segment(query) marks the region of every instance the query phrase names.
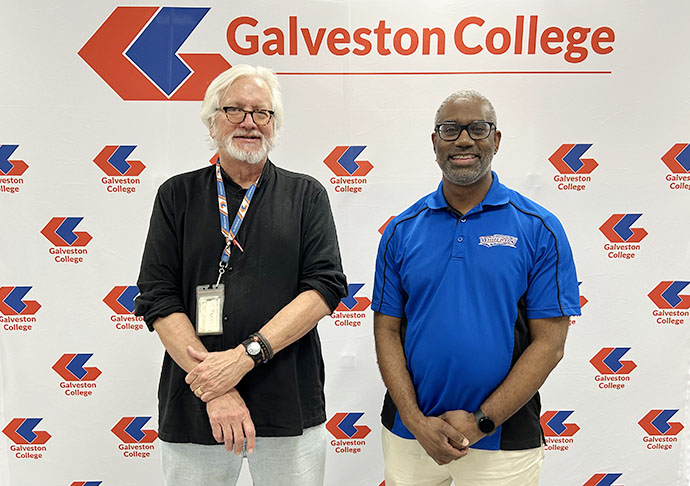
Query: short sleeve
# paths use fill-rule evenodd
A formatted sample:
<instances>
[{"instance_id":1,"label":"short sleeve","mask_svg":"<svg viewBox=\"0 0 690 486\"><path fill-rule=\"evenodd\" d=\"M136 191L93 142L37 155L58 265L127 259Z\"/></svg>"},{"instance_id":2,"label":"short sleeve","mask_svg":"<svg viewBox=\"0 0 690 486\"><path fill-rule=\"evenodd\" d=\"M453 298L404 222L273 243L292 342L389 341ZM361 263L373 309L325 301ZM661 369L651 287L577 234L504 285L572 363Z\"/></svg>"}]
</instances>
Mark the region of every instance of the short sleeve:
<instances>
[{"instance_id":1,"label":"short sleeve","mask_svg":"<svg viewBox=\"0 0 690 486\"><path fill-rule=\"evenodd\" d=\"M527 307L527 317L531 319L580 315L578 283L572 251L565 233L559 221L554 218L543 220L541 230L537 232L537 256L534 264L528 276Z\"/></svg>"},{"instance_id":2,"label":"short sleeve","mask_svg":"<svg viewBox=\"0 0 690 486\"><path fill-rule=\"evenodd\" d=\"M395 230L396 228L395 219L389 223L384 232L379 244L376 262L372 307L374 311L394 317L402 317L404 313L405 295L401 282L398 249Z\"/></svg>"}]
</instances>

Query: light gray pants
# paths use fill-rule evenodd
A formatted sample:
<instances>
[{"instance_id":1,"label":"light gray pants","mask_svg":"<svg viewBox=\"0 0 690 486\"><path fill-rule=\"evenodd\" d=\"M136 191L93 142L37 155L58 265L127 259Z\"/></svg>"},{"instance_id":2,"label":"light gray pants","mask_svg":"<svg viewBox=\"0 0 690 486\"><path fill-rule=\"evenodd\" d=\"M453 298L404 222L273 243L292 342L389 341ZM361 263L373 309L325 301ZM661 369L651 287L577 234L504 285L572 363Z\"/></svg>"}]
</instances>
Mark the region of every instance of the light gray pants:
<instances>
[{"instance_id":1,"label":"light gray pants","mask_svg":"<svg viewBox=\"0 0 690 486\"><path fill-rule=\"evenodd\" d=\"M160 442L163 474L166 486L235 486L245 457L247 461L254 486L322 486L324 481L326 449L325 424L305 429L301 436L289 437L257 437L255 451L251 454L246 454L246 449L240 456L225 450L224 445L201 445L197 444Z\"/></svg>"}]
</instances>

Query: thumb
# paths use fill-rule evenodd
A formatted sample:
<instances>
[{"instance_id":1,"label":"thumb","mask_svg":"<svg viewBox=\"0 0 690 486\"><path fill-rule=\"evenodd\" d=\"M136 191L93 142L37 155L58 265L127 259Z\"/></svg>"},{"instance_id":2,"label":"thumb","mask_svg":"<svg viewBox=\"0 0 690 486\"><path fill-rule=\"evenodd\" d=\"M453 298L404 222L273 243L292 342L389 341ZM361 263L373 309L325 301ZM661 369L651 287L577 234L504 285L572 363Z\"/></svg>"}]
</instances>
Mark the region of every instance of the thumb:
<instances>
[{"instance_id":1,"label":"thumb","mask_svg":"<svg viewBox=\"0 0 690 486\"><path fill-rule=\"evenodd\" d=\"M448 425L448 426L445 430L447 436L450 440L451 444L455 443L456 444L463 448L468 447L469 441L465 436L452 426Z\"/></svg>"},{"instance_id":2,"label":"thumb","mask_svg":"<svg viewBox=\"0 0 690 486\"><path fill-rule=\"evenodd\" d=\"M208 352L200 351L198 351L191 346L188 346L187 349L190 356L194 359L198 361L202 361L208 356Z\"/></svg>"}]
</instances>

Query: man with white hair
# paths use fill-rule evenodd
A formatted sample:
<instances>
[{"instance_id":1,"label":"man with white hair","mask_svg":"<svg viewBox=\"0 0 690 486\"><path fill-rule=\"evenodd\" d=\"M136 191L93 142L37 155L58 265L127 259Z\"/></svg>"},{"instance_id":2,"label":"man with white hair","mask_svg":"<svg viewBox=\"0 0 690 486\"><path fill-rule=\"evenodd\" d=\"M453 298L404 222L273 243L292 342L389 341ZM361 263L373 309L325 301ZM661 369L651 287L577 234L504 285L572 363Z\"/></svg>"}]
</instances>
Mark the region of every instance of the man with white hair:
<instances>
[{"instance_id":1,"label":"man with white hair","mask_svg":"<svg viewBox=\"0 0 690 486\"><path fill-rule=\"evenodd\" d=\"M502 141L493 106L482 94L469 90L451 94L437 110L431 141L443 178L437 189L398 215L387 226L380 241L372 303L378 364L387 390L382 413L385 486L437 486L454 484L458 486L537 486L544 453L538 389L562 357L570 316L580 314L578 285L572 254L563 228L555 216L542 207L500 183L490 164Z\"/></svg>"},{"instance_id":2,"label":"man with white hair","mask_svg":"<svg viewBox=\"0 0 690 486\"><path fill-rule=\"evenodd\" d=\"M278 168L268 158L283 120L281 94L276 76L266 68L238 65L219 75L209 86L202 104L201 116L219 153L217 164L171 178L160 187L155 200L139 275L135 314L143 316L150 330L157 332L166 350L159 385L159 437L166 486L235 485L245 456L255 485L322 485L324 476L325 444L324 368L316 322L333 311L347 293L333 218L325 189L314 178Z\"/></svg>"}]
</instances>

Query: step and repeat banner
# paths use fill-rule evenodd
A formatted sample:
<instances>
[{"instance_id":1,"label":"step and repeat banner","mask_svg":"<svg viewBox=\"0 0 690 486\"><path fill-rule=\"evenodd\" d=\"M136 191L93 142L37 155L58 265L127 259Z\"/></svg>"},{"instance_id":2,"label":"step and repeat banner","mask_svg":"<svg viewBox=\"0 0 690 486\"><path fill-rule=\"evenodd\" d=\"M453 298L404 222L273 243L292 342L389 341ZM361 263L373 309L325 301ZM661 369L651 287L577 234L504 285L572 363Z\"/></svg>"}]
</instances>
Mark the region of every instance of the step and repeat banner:
<instances>
[{"instance_id":1,"label":"step and repeat banner","mask_svg":"<svg viewBox=\"0 0 690 486\"><path fill-rule=\"evenodd\" d=\"M327 373L328 485L380 486L383 480L379 414L384 391L375 360L370 303L375 255L381 232L390 219L437 185L440 178L430 140L436 108L449 93L464 88L476 88L494 102L503 139L493 166L504 183L547 207L561 219L572 242L580 283L582 316L572 319L565 357L543 387L542 423L547 449L541 484L548 486L688 485L690 474L689 419L690 332L690 74L686 26L690 5L683 2L500 1L340 1L164 3L4 1L0 30L0 211L0 482L1 486L162 485L157 428L156 392L163 347L132 312L141 254L156 188L168 177L208 165L214 154L199 118L200 100L210 79L234 63L266 65L277 73L284 91L286 124L271 159L280 167L313 175L327 188L337 225L350 292L332 315L319 322ZM240 484L251 484L245 470Z\"/></svg>"}]
</instances>

